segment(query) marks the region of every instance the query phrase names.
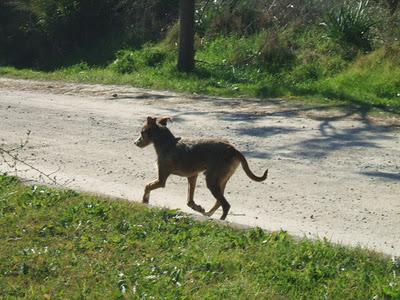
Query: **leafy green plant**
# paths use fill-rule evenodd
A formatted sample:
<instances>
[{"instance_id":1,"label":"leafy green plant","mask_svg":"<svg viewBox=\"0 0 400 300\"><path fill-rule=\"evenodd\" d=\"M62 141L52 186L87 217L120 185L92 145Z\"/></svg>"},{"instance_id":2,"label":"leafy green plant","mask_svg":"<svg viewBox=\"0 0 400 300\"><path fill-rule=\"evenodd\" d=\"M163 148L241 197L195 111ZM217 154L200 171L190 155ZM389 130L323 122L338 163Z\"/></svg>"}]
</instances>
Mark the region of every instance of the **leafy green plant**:
<instances>
[{"instance_id":1,"label":"leafy green plant","mask_svg":"<svg viewBox=\"0 0 400 300\"><path fill-rule=\"evenodd\" d=\"M274 31L270 31L266 36L263 44L258 54L258 63L260 63L271 73L277 73L285 69L291 68L295 59L295 54L289 38L288 39L284 32L280 34Z\"/></svg>"},{"instance_id":2,"label":"leafy green plant","mask_svg":"<svg viewBox=\"0 0 400 300\"><path fill-rule=\"evenodd\" d=\"M331 10L326 17L326 28L329 37L343 43L355 46L363 50L371 50L371 38L370 33L371 29L375 23L370 15L369 4L369 0L361 0L357 1L347 1L337 8Z\"/></svg>"},{"instance_id":3,"label":"leafy green plant","mask_svg":"<svg viewBox=\"0 0 400 300\"><path fill-rule=\"evenodd\" d=\"M137 60L135 56L135 52L130 50L122 50L117 52L116 57L116 58L113 62L110 67L117 72L122 74L127 73L131 73L137 70L138 66L138 64Z\"/></svg>"},{"instance_id":4,"label":"leafy green plant","mask_svg":"<svg viewBox=\"0 0 400 300\"><path fill-rule=\"evenodd\" d=\"M161 49L157 48L155 48L147 47L147 50L142 52L142 56L143 62L146 66L153 67L161 64L165 61L167 57L167 53Z\"/></svg>"},{"instance_id":5,"label":"leafy green plant","mask_svg":"<svg viewBox=\"0 0 400 300\"><path fill-rule=\"evenodd\" d=\"M118 73L125 74L132 73L144 68L145 67L157 67L161 65L168 59L168 55L167 50L159 47L155 47L151 45L145 45L142 50L138 50L134 51L130 50L117 51L116 58L110 66L110 68Z\"/></svg>"}]
</instances>

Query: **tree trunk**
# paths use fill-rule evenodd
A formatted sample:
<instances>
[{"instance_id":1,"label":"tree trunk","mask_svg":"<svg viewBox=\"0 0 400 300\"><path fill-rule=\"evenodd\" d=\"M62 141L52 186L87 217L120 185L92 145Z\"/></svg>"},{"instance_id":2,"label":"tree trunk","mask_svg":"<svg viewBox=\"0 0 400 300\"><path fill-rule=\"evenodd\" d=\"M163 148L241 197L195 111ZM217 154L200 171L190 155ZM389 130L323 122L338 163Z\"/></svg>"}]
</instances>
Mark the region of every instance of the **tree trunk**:
<instances>
[{"instance_id":1,"label":"tree trunk","mask_svg":"<svg viewBox=\"0 0 400 300\"><path fill-rule=\"evenodd\" d=\"M194 47L194 22L195 4L195 0L180 0L180 24L179 43L178 70L182 72L189 72L193 71L195 66L194 57L195 52Z\"/></svg>"}]
</instances>

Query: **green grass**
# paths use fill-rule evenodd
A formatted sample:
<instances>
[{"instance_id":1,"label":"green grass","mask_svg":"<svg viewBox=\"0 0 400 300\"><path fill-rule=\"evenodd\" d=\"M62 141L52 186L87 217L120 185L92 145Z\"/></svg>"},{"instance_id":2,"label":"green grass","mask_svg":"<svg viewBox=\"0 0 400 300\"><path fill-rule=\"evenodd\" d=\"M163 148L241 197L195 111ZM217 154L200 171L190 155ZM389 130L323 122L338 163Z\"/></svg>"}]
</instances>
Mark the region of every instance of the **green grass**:
<instances>
[{"instance_id":1,"label":"green grass","mask_svg":"<svg viewBox=\"0 0 400 300\"><path fill-rule=\"evenodd\" d=\"M166 89L194 93L222 96L267 98L276 97L292 98L325 102L338 102L368 111L377 110L400 114L400 43L383 46L367 55L344 48L326 37L322 31L312 30L299 34L293 28L280 32L262 32L249 37L218 37L211 40L198 41L197 68L193 74L181 74L176 69L176 47L165 42L154 45L149 44L136 51L124 50L117 53L115 60L105 67L90 66L84 62L49 72L18 69L11 67L0 67L0 75L34 79L63 80L77 82L114 84L125 84L156 89Z\"/></svg>"},{"instance_id":2,"label":"green grass","mask_svg":"<svg viewBox=\"0 0 400 300\"><path fill-rule=\"evenodd\" d=\"M400 299L400 262L365 250L348 248L331 244L326 241L295 240L285 232L266 233L258 228L241 232L211 221L198 222L177 211L154 209L121 200L107 199L68 190L61 190L40 186L24 186L14 177L0 176L0 298L9 299L21 298L38 299L114 299L118 298L181 299L370 299Z\"/></svg>"},{"instance_id":3,"label":"green grass","mask_svg":"<svg viewBox=\"0 0 400 300\"><path fill-rule=\"evenodd\" d=\"M359 57L355 62L343 71L335 75L310 84L304 84L305 89L309 89L307 93L316 93L328 98L344 99L349 102L362 105L379 108L396 113L400 113L400 49L395 49L396 53L392 53L393 49L388 49L382 48L375 51L370 54Z\"/></svg>"}]
</instances>

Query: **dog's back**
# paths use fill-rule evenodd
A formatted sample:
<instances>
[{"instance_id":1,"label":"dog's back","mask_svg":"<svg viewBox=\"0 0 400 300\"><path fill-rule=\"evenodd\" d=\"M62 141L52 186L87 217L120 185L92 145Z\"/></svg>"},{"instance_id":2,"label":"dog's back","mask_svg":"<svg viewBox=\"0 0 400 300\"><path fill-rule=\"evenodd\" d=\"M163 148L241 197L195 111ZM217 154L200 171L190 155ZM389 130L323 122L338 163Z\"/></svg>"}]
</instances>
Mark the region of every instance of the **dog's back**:
<instances>
[{"instance_id":1,"label":"dog's back","mask_svg":"<svg viewBox=\"0 0 400 300\"><path fill-rule=\"evenodd\" d=\"M200 140L182 140L177 143L175 150L165 155L166 157L160 158L169 160L173 166L174 171L173 174L184 176L189 176L189 173L196 173L207 170L216 165L227 164L231 164L235 159L237 150L229 143L227 141L214 139L204 139Z\"/></svg>"}]
</instances>

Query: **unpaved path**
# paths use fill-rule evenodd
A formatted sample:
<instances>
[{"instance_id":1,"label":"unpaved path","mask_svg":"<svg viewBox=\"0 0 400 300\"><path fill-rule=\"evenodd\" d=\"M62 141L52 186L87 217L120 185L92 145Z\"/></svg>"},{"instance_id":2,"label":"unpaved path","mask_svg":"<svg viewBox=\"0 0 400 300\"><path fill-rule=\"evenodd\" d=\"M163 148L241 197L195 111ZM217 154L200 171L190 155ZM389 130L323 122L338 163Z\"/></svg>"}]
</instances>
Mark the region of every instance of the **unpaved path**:
<instances>
[{"instance_id":1,"label":"unpaved path","mask_svg":"<svg viewBox=\"0 0 400 300\"><path fill-rule=\"evenodd\" d=\"M295 105L276 100L261 102L236 99L217 99L195 96L190 97L169 92L159 92L122 86L89 85L31 81L0 78L0 145L7 148L17 145L23 140L27 130L32 130L29 146L21 155L32 164L47 172L57 170L58 179L76 179L68 187L136 200L141 199L144 185L155 178L155 153L152 147L140 149L132 145L146 116L174 116L174 122L169 127L179 137L225 137L245 154L253 171L259 175L268 167L270 171L269 179L263 183L251 182L240 167L228 184L226 195L232 206L228 220L272 230L283 229L300 236L325 237L335 242L365 246L389 254L400 255L400 131L386 121L382 123L371 122L368 117L317 107ZM153 192L150 200L153 204L190 211L186 206L187 179L171 176L165 188ZM207 209L215 203L204 183L204 179L200 177L194 199ZM22 171L21 176L36 178L37 174ZM7 166L1 161L0 170L6 171ZM217 211L214 217L219 217L221 212Z\"/></svg>"}]
</instances>

